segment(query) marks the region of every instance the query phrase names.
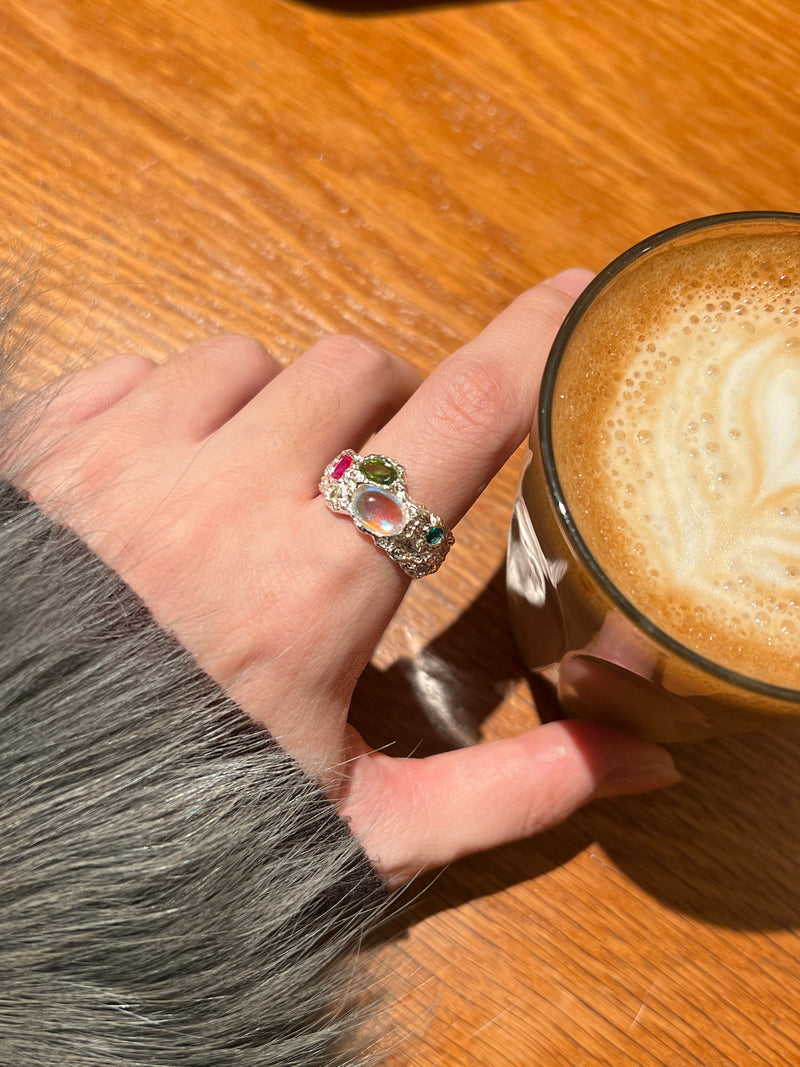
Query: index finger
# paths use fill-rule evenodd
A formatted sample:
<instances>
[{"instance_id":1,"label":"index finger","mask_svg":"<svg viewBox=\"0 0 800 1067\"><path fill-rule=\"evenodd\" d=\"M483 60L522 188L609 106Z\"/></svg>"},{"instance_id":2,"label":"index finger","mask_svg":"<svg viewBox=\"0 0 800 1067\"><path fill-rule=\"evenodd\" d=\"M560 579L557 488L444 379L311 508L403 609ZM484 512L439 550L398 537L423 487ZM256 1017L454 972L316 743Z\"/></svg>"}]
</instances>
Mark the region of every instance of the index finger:
<instances>
[{"instance_id":1,"label":"index finger","mask_svg":"<svg viewBox=\"0 0 800 1067\"><path fill-rule=\"evenodd\" d=\"M593 277L590 271L572 268L522 294L476 337L448 358L422 384L398 414L380 430L370 444L370 451L391 456L407 469L410 494L443 517L452 526L465 513L489 481L528 434L546 358L556 334L574 299Z\"/></svg>"}]
</instances>

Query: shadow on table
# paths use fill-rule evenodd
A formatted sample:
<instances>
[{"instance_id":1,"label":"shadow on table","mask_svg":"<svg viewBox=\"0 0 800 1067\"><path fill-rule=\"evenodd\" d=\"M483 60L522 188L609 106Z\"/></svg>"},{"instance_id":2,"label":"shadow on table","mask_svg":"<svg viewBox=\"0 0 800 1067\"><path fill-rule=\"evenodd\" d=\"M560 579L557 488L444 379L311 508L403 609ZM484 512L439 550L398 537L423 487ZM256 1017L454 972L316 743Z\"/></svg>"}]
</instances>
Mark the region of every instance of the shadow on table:
<instances>
[{"instance_id":1,"label":"shadow on table","mask_svg":"<svg viewBox=\"0 0 800 1067\"><path fill-rule=\"evenodd\" d=\"M676 789L626 801L603 802L583 815L588 832L601 844L613 862L646 891L672 908L718 925L738 929L779 929L800 927L800 724L761 733L732 736L675 749L676 760L684 777Z\"/></svg>"},{"instance_id":2,"label":"shadow on table","mask_svg":"<svg viewBox=\"0 0 800 1067\"><path fill-rule=\"evenodd\" d=\"M413 660L400 660L385 672L370 666L360 680L352 703L351 719L368 742L376 747L384 747L390 755L421 757L476 743L480 739L482 725L502 701L510 682L519 679L522 669L509 625L503 572L499 570L481 595L454 624Z\"/></svg>"},{"instance_id":3,"label":"shadow on table","mask_svg":"<svg viewBox=\"0 0 800 1067\"><path fill-rule=\"evenodd\" d=\"M431 879L433 885L418 897L407 914L405 923L537 877L565 863L595 841L632 881L667 906L717 925L740 929L775 929L800 926L800 723L770 732L738 735L674 749L684 780L675 788L646 796L600 801L577 813L566 823L535 838L463 860ZM507 620L503 572L498 572L477 601L414 662L400 662L384 673L371 668L360 682L354 703L354 721L370 743L398 756L423 756L477 742L483 722L499 705L509 683L524 673ZM536 691L537 707L547 697ZM399 935L402 919L391 932ZM409 891L416 897L420 884Z\"/></svg>"}]
</instances>

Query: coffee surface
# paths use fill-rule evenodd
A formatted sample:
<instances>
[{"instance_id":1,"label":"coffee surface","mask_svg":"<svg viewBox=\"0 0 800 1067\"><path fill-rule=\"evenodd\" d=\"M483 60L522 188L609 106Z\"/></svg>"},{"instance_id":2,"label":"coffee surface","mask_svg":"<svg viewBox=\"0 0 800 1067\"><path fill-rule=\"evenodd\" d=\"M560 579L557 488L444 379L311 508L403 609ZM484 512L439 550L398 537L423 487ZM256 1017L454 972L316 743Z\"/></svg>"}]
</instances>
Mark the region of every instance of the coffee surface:
<instances>
[{"instance_id":1,"label":"coffee surface","mask_svg":"<svg viewBox=\"0 0 800 1067\"><path fill-rule=\"evenodd\" d=\"M575 332L559 371L553 409L553 445L564 497L593 556L624 596L663 630L694 651L734 671L778 685L800 690L800 226L774 236L752 234L693 238L685 247L663 249L628 269L593 304Z\"/></svg>"}]
</instances>

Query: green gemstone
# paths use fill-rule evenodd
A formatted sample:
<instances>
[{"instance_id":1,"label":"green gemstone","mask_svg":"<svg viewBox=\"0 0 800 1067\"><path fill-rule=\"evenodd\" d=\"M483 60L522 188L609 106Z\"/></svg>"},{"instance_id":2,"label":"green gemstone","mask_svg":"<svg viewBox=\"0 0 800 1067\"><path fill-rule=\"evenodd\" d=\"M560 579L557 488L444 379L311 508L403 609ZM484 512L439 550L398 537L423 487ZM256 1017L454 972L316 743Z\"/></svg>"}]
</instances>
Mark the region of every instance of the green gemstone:
<instances>
[{"instance_id":1,"label":"green gemstone","mask_svg":"<svg viewBox=\"0 0 800 1067\"><path fill-rule=\"evenodd\" d=\"M390 485L397 479L398 475L397 469L383 458L379 456L369 456L361 464L361 470L366 477L372 482L381 485Z\"/></svg>"},{"instance_id":2,"label":"green gemstone","mask_svg":"<svg viewBox=\"0 0 800 1067\"><path fill-rule=\"evenodd\" d=\"M425 535L426 542L430 545L437 545L441 543L444 538L445 534L444 530L440 527L434 526L429 528Z\"/></svg>"}]
</instances>

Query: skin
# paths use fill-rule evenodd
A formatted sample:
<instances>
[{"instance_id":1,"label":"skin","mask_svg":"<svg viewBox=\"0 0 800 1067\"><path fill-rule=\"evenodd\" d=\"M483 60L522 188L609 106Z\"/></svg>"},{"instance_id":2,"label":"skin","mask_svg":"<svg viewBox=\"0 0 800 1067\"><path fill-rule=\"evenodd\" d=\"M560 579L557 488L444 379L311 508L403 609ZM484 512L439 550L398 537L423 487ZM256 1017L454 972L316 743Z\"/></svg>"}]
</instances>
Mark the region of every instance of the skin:
<instances>
[{"instance_id":1,"label":"skin","mask_svg":"<svg viewBox=\"0 0 800 1067\"><path fill-rule=\"evenodd\" d=\"M359 339L339 336L321 341L284 370L253 340L230 335L201 341L162 366L132 355L112 357L59 383L45 395L25 435L27 464L17 481L49 512L72 526L143 598L160 624L175 633L203 668L321 782L386 881L394 887L460 856L543 831L595 797L641 792L674 783L678 776L668 751L593 722L551 723L519 736L418 760L397 759L370 750L347 721L354 687L410 580L347 519L330 513L318 493L319 475L332 457L345 448L388 454L406 466L411 497L424 502L453 527L526 435L546 355L559 324L590 275L573 269L523 294L475 339L449 357L422 383L408 364Z\"/></svg>"}]
</instances>

